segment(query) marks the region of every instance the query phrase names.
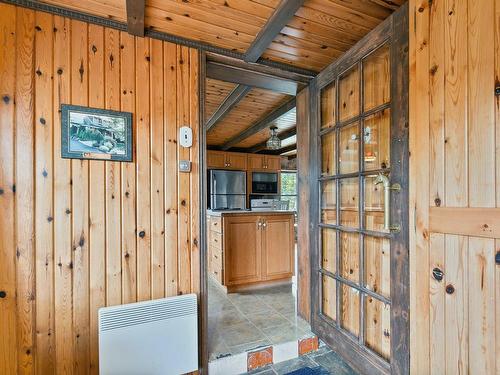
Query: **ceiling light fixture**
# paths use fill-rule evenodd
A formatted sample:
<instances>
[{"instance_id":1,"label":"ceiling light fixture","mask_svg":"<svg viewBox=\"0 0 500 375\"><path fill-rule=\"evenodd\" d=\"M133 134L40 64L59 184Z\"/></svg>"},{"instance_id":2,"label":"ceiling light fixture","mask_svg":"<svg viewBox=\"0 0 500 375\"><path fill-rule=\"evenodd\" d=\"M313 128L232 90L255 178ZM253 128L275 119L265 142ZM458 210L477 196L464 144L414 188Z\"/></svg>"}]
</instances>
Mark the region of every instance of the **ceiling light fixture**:
<instances>
[{"instance_id":1,"label":"ceiling light fixture","mask_svg":"<svg viewBox=\"0 0 500 375\"><path fill-rule=\"evenodd\" d=\"M274 126L270 128L271 135L266 144L268 150L277 150L281 148L281 141L277 135L277 132L278 128Z\"/></svg>"}]
</instances>

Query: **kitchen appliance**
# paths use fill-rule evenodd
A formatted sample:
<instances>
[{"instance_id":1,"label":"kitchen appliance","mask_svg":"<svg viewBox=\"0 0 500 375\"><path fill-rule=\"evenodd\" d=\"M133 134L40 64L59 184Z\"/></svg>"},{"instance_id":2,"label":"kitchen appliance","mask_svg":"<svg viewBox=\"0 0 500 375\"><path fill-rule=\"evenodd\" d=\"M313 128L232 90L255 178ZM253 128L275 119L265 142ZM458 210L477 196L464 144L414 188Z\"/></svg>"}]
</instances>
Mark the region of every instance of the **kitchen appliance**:
<instances>
[{"instance_id":1,"label":"kitchen appliance","mask_svg":"<svg viewBox=\"0 0 500 375\"><path fill-rule=\"evenodd\" d=\"M278 173L268 172L252 172L252 194L278 194Z\"/></svg>"},{"instance_id":2,"label":"kitchen appliance","mask_svg":"<svg viewBox=\"0 0 500 375\"><path fill-rule=\"evenodd\" d=\"M209 175L208 191L209 199L209 208L213 210L231 210L246 209L246 173L242 171L210 170Z\"/></svg>"},{"instance_id":3,"label":"kitchen appliance","mask_svg":"<svg viewBox=\"0 0 500 375\"><path fill-rule=\"evenodd\" d=\"M98 310L99 332L99 374L104 375L128 375L145 374L152 375L189 373L198 369L198 328L197 297L195 293L186 295L102 308Z\"/></svg>"},{"instance_id":4,"label":"kitchen appliance","mask_svg":"<svg viewBox=\"0 0 500 375\"><path fill-rule=\"evenodd\" d=\"M265 211L282 210L287 209L281 200L277 199L252 199L250 202L252 211ZM287 203L289 202L284 202Z\"/></svg>"}]
</instances>

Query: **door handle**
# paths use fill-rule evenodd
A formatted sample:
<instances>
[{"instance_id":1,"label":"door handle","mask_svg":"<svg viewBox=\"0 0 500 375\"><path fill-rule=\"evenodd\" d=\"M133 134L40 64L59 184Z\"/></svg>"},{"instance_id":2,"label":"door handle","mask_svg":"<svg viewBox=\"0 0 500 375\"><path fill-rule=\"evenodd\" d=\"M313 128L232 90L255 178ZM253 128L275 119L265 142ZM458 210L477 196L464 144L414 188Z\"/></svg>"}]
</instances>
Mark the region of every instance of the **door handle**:
<instances>
[{"instance_id":1,"label":"door handle","mask_svg":"<svg viewBox=\"0 0 500 375\"><path fill-rule=\"evenodd\" d=\"M390 220L390 199L391 191L399 192L401 190L401 186L399 184L395 184L391 185L388 177L380 173L376 178L374 182L375 186L376 185L382 184L384 189L384 230L387 230L391 232L400 232L400 225L396 224L397 225L391 225Z\"/></svg>"},{"instance_id":2,"label":"door handle","mask_svg":"<svg viewBox=\"0 0 500 375\"><path fill-rule=\"evenodd\" d=\"M267 226L267 221L264 221L263 224L262 223L264 230Z\"/></svg>"},{"instance_id":3,"label":"door handle","mask_svg":"<svg viewBox=\"0 0 500 375\"><path fill-rule=\"evenodd\" d=\"M261 220L259 220L257 225L257 229L261 229L263 224Z\"/></svg>"}]
</instances>

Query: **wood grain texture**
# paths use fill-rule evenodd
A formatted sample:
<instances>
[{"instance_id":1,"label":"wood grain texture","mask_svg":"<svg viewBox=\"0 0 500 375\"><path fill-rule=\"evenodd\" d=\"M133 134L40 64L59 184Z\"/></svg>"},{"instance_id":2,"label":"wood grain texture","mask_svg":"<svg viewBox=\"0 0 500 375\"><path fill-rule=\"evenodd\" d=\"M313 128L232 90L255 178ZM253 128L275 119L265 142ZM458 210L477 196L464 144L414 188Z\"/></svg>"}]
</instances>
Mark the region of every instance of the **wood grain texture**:
<instances>
[{"instance_id":1,"label":"wood grain texture","mask_svg":"<svg viewBox=\"0 0 500 375\"><path fill-rule=\"evenodd\" d=\"M0 4L0 146L0 207L2 211L0 234L0 290L6 292L6 298L1 298L0 374L98 374L98 330L97 312L100 307L178 294L177 285L181 284L183 293L197 292L199 288L199 240L198 167L199 150L197 133L199 129L198 98L199 75L198 51L151 39L137 39L125 33L53 15ZM132 163L61 159L61 134L60 107L62 103L130 111L133 115L133 133L139 143ZM182 154L181 158L193 161L193 173L184 175L180 190L189 192L187 198L178 198L177 137L179 124L192 126L195 133L193 149ZM182 243L176 242L179 224L184 232ZM182 220L178 219L177 205L185 204ZM177 97L178 89L188 100ZM190 257L179 257L181 250ZM177 113L185 114L178 121Z\"/></svg>"}]
</instances>

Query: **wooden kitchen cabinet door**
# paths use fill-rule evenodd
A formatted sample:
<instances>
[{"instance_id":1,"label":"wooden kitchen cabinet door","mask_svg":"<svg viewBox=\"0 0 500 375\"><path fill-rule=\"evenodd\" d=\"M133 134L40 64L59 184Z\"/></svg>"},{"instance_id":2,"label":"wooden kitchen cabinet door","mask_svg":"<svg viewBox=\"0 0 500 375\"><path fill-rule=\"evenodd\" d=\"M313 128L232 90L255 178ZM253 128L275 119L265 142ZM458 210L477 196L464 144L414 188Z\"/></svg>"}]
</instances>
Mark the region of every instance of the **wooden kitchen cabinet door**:
<instances>
[{"instance_id":1,"label":"wooden kitchen cabinet door","mask_svg":"<svg viewBox=\"0 0 500 375\"><path fill-rule=\"evenodd\" d=\"M218 168L225 168L225 163L226 165L225 158L225 154L224 152L214 151L207 151L207 166L209 169Z\"/></svg>"},{"instance_id":2,"label":"wooden kitchen cabinet door","mask_svg":"<svg viewBox=\"0 0 500 375\"><path fill-rule=\"evenodd\" d=\"M228 286L252 282L260 281L261 277L262 231L259 227L259 216L247 215L241 216L228 216L224 218L224 241L225 263L225 285Z\"/></svg>"},{"instance_id":3,"label":"wooden kitchen cabinet door","mask_svg":"<svg viewBox=\"0 0 500 375\"><path fill-rule=\"evenodd\" d=\"M264 165L265 159L264 155L248 155L248 166L250 170L259 170L264 169Z\"/></svg>"},{"instance_id":4,"label":"wooden kitchen cabinet door","mask_svg":"<svg viewBox=\"0 0 500 375\"><path fill-rule=\"evenodd\" d=\"M263 279L267 280L278 279L292 276L294 267L294 236L293 229L294 227L293 216L277 216L271 216L263 217L262 243L262 251L263 257L262 259Z\"/></svg>"},{"instance_id":5,"label":"wooden kitchen cabinet door","mask_svg":"<svg viewBox=\"0 0 500 375\"><path fill-rule=\"evenodd\" d=\"M227 167L231 169L240 170L246 170L247 168L247 156L246 154L234 153L226 153L226 159Z\"/></svg>"},{"instance_id":6,"label":"wooden kitchen cabinet door","mask_svg":"<svg viewBox=\"0 0 500 375\"><path fill-rule=\"evenodd\" d=\"M274 171L279 171L281 168L281 158L276 156L266 156L265 165L266 169Z\"/></svg>"}]
</instances>

